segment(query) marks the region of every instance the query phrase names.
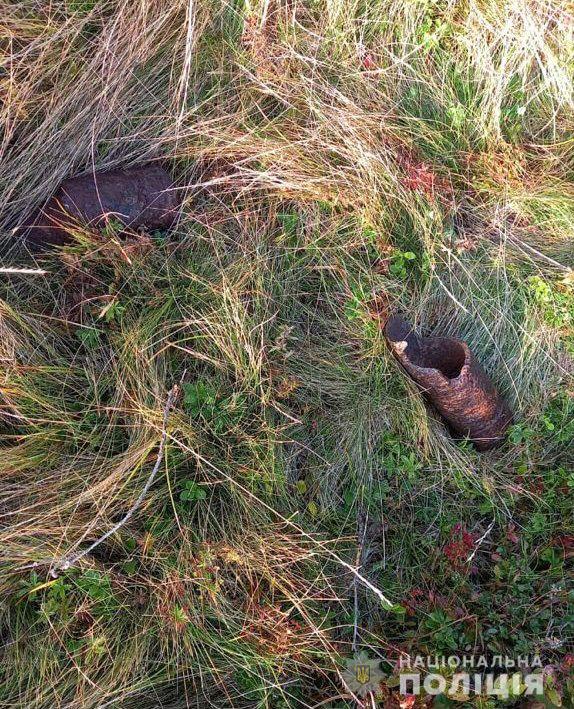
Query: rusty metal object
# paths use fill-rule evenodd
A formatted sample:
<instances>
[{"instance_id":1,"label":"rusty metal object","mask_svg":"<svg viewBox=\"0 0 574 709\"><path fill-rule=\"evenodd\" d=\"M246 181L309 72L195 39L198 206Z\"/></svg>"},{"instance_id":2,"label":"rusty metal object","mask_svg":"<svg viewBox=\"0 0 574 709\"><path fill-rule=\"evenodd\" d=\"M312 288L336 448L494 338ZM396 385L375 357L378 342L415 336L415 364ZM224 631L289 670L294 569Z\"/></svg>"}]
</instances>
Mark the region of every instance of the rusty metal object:
<instances>
[{"instance_id":1,"label":"rusty metal object","mask_svg":"<svg viewBox=\"0 0 574 709\"><path fill-rule=\"evenodd\" d=\"M435 407L457 436L470 438L480 452L496 447L503 441L505 432L512 421L512 412L464 341L452 338L434 337L422 337L415 333L411 325L401 317L393 316L385 324L385 335L396 357L413 380L419 384L427 398Z\"/></svg>"},{"instance_id":2,"label":"rusty metal object","mask_svg":"<svg viewBox=\"0 0 574 709\"><path fill-rule=\"evenodd\" d=\"M141 227L153 230L169 229L177 218L180 206L180 199L169 174L156 163L139 167L87 174L64 181L51 199L21 229L25 234L26 241L33 246L40 247L67 244L71 239L67 226L79 224L100 228L111 221L122 223L127 229L136 230Z\"/></svg>"}]
</instances>

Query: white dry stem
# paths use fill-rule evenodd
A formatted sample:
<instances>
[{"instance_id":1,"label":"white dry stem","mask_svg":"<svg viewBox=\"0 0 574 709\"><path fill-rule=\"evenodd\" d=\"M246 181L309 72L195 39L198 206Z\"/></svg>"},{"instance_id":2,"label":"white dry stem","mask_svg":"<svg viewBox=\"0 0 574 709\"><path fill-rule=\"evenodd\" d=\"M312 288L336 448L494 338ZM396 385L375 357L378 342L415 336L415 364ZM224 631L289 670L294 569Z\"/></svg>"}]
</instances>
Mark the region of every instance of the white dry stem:
<instances>
[{"instance_id":1,"label":"white dry stem","mask_svg":"<svg viewBox=\"0 0 574 709\"><path fill-rule=\"evenodd\" d=\"M21 268L14 268L2 267L0 270L0 274L15 275L45 275L49 272L43 269Z\"/></svg>"},{"instance_id":2,"label":"white dry stem","mask_svg":"<svg viewBox=\"0 0 574 709\"><path fill-rule=\"evenodd\" d=\"M353 575L361 584L372 592L381 602L384 608L389 609L394 604L384 595L382 591L361 574L357 568L343 559L334 551L318 540L311 534L306 532L290 519L284 516L242 484L196 451L188 446L182 441L170 434L167 434L172 441L182 449L194 455L196 459L212 469L247 496L270 512L284 523L294 529L302 536L317 546L334 561Z\"/></svg>"},{"instance_id":3,"label":"white dry stem","mask_svg":"<svg viewBox=\"0 0 574 709\"><path fill-rule=\"evenodd\" d=\"M494 518L484 533L477 541L474 549L468 558L467 557L467 562L469 562L473 559L476 554L482 543L487 537L491 532L495 524Z\"/></svg>"},{"instance_id":4,"label":"white dry stem","mask_svg":"<svg viewBox=\"0 0 574 709\"><path fill-rule=\"evenodd\" d=\"M180 385L175 384L169 392L163 412L163 419L160 442L156 461L152 470L143 488L138 497L131 507L121 520L88 547L75 555L71 557L64 558L58 561L50 571L52 577L57 578L59 572L67 570L74 566L83 558L94 550L99 545L125 525L141 505L146 495L154 481L164 457L165 445L168 436L167 427L170 411L179 391ZM186 373L184 370L180 383L182 382Z\"/></svg>"}]
</instances>

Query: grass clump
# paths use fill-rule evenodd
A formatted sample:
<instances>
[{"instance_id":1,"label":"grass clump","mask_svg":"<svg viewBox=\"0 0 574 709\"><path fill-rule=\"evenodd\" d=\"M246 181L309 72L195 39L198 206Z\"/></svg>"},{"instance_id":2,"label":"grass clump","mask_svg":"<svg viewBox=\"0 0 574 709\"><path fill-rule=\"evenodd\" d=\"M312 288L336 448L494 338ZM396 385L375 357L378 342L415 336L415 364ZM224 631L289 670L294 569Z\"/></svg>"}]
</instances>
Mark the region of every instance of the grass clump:
<instances>
[{"instance_id":1,"label":"grass clump","mask_svg":"<svg viewBox=\"0 0 574 709\"><path fill-rule=\"evenodd\" d=\"M0 639L0 704L8 706L157 706L350 707L359 703L344 679L344 662L362 651L382 662L383 682L366 702L399 706L399 659L409 655L541 656L548 707L572 702L572 456L572 92L571 31L567 3L347 2L217 4L176 2L67 2L0 4L5 32L1 69L0 220L3 266L36 258L45 275L0 275ZM69 245L49 254L30 256L10 231L70 173L164 160L185 195L181 220L171 234L140 232L123 239L113 223L101 231L76 228ZM390 355L379 325L393 311L406 311L422 331L465 338L514 409L515 422L503 447L483 456L452 438ZM418 705L449 706L454 671L447 670L445 695L417 699ZM485 693L456 698L475 708L504 705ZM64 565L115 527L115 531L68 568ZM158 463L148 494L133 507Z\"/></svg>"}]
</instances>

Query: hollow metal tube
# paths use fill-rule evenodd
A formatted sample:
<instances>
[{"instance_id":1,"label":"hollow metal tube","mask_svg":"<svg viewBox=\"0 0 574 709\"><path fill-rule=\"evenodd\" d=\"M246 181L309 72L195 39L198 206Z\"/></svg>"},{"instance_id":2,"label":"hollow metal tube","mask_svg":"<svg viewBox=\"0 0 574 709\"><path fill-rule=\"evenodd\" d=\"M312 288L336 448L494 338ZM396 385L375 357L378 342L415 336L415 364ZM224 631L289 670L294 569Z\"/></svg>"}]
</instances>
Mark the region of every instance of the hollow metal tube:
<instances>
[{"instance_id":1,"label":"hollow metal tube","mask_svg":"<svg viewBox=\"0 0 574 709\"><path fill-rule=\"evenodd\" d=\"M385 324L385 335L394 354L408 374L422 389L425 396L434 406L457 436L470 438L478 450L485 451L500 445L512 420L512 412L465 342L453 338L431 337L422 337L415 333L411 325L401 317L393 316Z\"/></svg>"},{"instance_id":2,"label":"hollow metal tube","mask_svg":"<svg viewBox=\"0 0 574 709\"><path fill-rule=\"evenodd\" d=\"M28 244L37 248L41 248L68 243L71 239L69 231L66 227L76 223L99 228L113 220L129 230L137 230L140 226L150 230L169 229L177 218L180 206L180 199L169 174L159 164L150 164L132 168L90 173L65 180L50 200L18 229Z\"/></svg>"}]
</instances>

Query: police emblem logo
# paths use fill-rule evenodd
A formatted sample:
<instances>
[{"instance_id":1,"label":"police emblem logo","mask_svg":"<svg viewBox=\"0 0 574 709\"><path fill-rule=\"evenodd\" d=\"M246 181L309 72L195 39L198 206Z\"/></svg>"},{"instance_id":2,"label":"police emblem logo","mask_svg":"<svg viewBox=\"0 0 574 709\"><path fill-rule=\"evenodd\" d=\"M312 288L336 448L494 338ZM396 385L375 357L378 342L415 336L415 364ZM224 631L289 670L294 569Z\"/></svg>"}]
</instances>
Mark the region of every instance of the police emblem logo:
<instances>
[{"instance_id":1,"label":"police emblem logo","mask_svg":"<svg viewBox=\"0 0 574 709\"><path fill-rule=\"evenodd\" d=\"M360 664L355 666L355 673L356 681L360 684L364 685L370 682L370 665Z\"/></svg>"},{"instance_id":2,"label":"police emblem logo","mask_svg":"<svg viewBox=\"0 0 574 709\"><path fill-rule=\"evenodd\" d=\"M377 694L380 690L380 683L385 675L380 669L380 661L377 659L372 659L364 652L362 652L354 658L348 659L345 662L346 667L342 673L342 677L349 690L358 696L363 697L370 693Z\"/></svg>"}]
</instances>

